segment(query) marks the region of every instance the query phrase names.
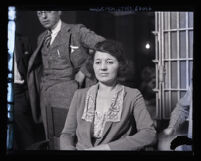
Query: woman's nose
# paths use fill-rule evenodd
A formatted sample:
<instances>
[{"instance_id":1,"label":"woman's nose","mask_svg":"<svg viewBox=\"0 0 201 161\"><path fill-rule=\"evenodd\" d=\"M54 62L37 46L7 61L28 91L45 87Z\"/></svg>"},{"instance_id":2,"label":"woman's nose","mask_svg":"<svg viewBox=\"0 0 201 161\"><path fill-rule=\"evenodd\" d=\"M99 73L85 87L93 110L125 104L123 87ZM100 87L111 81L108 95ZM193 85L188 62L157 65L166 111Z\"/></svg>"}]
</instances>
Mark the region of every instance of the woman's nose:
<instances>
[{"instance_id":1,"label":"woman's nose","mask_svg":"<svg viewBox=\"0 0 201 161\"><path fill-rule=\"evenodd\" d=\"M107 64L103 62L102 64L101 62L101 70L107 70Z\"/></svg>"}]
</instances>

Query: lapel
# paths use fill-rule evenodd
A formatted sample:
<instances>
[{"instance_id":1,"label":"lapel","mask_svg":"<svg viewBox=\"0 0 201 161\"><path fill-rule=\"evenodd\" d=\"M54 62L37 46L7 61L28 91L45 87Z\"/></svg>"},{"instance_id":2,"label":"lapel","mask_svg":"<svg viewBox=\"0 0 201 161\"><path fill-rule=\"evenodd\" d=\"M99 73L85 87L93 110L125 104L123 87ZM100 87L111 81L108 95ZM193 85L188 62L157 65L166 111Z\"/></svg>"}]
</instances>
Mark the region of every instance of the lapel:
<instances>
[{"instance_id":1,"label":"lapel","mask_svg":"<svg viewBox=\"0 0 201 161\"><path fill-rule=\"evenodd\" d=\"M82 123L82 127L84 128L86 136L85 138L86 138L88 145L86 146L91 147L93 146L92 141L92 127L94 112L96 96L97 92L98 84L94 84L96 85L91 86L87 92L86 95L85 102L83 107L82 116L81 114Z\"/></svg>"},{"instance_id":2,"label":"lapel","mask_svg":"<svg viewBox=\"0 0 201 161\"><path fill-rule=\"evenodd\" d=\"M28 75L30 73L33 67L36 62L36 58L40 52L40 50L43 44L44 38L48 31L44 31L46 32L42 33L41 37L39 39L38 45L36 49L31 56L29 60L28 67Z\"/></svg>"},{"instance_id":3,"label":"lapel","mask_svg":"<svg viewBox=\"0 0 201 161\"><path fill-rule=\"evenodd\" d=\"M113 124L117 122L107 121L104 128L102 137L101 138L97 140L96 145L99 145L105 138L105 137L110 129L111 129ZM124 99L125 100L125 97L127 93L126 89L124 95ZM125 105L125 101L124 101L123 102L123 108ZM122 112L123 114L123 111ZM122 117L121 118L122 120Z\"/></svg>"},{"instance_id":4,"label":"lapel","mask_svg":"<svg viewBox=\"0 0 201 161\"><path fill-rule=\"evenodd\" d=\"M66 44L68 46L69 46L69 42L71 35L70 29L71 29L69 24L67 24L63 22L62 22L60 31L58 33L51 45L50 48L50 50L61 45Z\"/></svg>"}]
</instances>

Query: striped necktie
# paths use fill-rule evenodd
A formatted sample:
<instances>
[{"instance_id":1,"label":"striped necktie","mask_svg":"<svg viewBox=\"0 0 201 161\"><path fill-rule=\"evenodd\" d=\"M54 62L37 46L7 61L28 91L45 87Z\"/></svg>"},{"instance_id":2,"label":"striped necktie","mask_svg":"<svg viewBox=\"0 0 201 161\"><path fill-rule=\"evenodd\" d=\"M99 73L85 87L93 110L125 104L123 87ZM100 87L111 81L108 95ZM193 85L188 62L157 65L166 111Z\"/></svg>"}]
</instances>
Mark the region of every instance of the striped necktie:
<instances>
[{"instance_id":1,"label":"striped necktie","mask_svg":"<svg viewBox=\"0 0 201 161\"><path fill-rule=\"evenodd\" d=\"M49 48L51 40L51 31L48 30L48 31L44 39L44 45L48 48Z\"/></svg>"}]
</instances>

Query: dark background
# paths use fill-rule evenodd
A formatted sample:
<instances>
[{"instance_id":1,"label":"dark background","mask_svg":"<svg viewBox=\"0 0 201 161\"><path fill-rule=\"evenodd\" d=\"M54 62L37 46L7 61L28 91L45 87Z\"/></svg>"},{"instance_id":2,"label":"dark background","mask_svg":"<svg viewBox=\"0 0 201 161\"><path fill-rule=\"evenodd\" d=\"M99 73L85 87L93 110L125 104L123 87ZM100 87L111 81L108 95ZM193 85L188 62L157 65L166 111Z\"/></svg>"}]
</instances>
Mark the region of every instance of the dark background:
<instances>
[{"instance_id":1,"label":"dark background","mask_svg":"<svg viewBox=\"0 0 201 161\"><path fill-rule=\"evenodd\" d=\"M155 46L154 41L154 36L151 31L154 31L154 12L136 12L131 14L117 15L107 12L78 11L63 11L61 17L64 22L69 23L78 23L83 24L90 29L94 31L98 34L104 36L105 38L112 39L119 41L123 43L126 55L130 62L130 71L127 77L127 86L138 88L141 81L140 74L142 70L145 66L153 66L154 68L154 63L152 61L154 58L155 51L154 50ZM37 37L44 29L40 24L37 18L36 11L31 11L17 10L16 31L26 36L28 36L31 42L33 49L37 48L36 47ZM145 49L145 45L148 40L152 47L148 50Z\"/></svg>"}]
</instances>

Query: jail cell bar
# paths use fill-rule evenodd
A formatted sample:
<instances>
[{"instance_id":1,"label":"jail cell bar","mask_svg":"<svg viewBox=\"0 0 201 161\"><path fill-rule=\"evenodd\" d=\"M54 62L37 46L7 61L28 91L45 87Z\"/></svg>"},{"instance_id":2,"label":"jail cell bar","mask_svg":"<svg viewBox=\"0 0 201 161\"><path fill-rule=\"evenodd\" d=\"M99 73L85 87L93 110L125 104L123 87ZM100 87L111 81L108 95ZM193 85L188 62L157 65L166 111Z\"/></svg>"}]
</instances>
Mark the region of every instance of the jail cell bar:
<instances>
[{"instance_id":1,"label":"jail cell bar","mask_svg":"<svg viewBox=\"0 0 201 161\"><path fill-rule=\"evenodd\" d=\"M189 85L192 78L193 56L193 12L155 12L155 31L153 32L155 35L155 46L156 50L154 63L156 68L156 87L154 90L156 93L156 119L169 119L171 113L179 99L184 95L187 90Z\"/></svg>"}]
</instances>

